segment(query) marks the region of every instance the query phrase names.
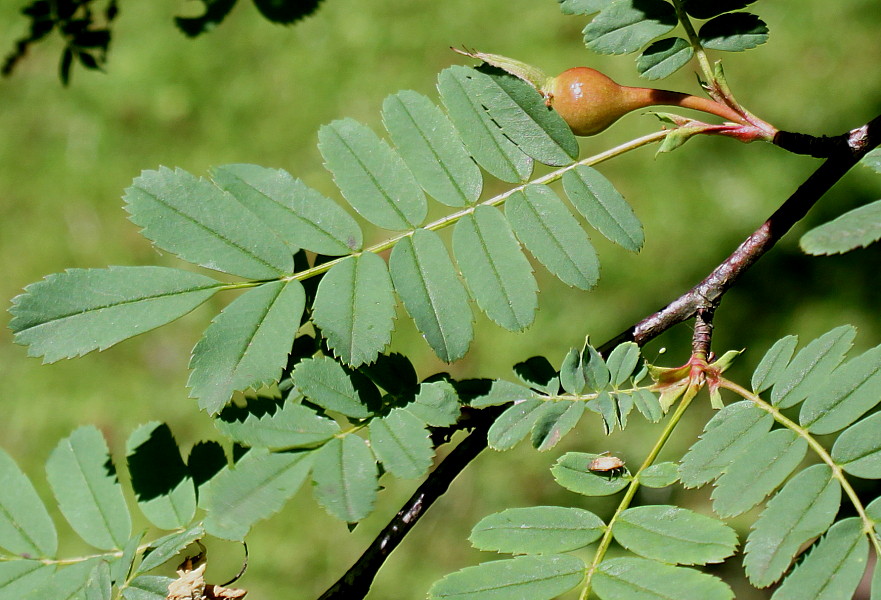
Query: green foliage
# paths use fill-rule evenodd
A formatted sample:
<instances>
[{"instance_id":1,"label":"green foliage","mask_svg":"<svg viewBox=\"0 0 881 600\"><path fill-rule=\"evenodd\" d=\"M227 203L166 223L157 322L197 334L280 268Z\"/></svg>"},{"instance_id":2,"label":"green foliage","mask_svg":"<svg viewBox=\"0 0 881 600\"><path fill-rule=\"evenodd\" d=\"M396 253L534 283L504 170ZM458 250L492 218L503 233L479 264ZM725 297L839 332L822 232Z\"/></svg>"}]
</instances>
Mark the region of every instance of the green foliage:
<instances>
[{"instance_id":1,"label":"green foliage","mask_svg":"<svg viewBox=\"0 0 881 600\"><path fill-rule=\"evenodd\" d=\"M223 288L245 290L216 317L192 352L191 394L210 415L220 412L235 392L272 386L303 356L287 360L302 320L311 322L330 351L352 368L375 362L390 340L395 318L395 291L435 354L448 363L463 357L474 336L468 292L489 318L511 331L523 330L533 322L538 305L537 283L520 243L563 282L586 290L596 285L600 265L584 227L545 182L563 177L568 200L601 233L633 252L643 245L642 225L610 182L584 163L573 164L579 148L567 126L530 85L504 74L452 67L439 74L438 85L447 113L420 94L400 92L384 102L383 121L398 149L352 119L337 120L319 131L319 148L346 202L371 224L402 233L365 250L361 228L341 206L281 170L241 164L212 168L209 180L166 168L144 172L125 193L126 209L155 246L200 266L248 279L244 282L224 283L176 269L153 267L112 267L106 270L72 270L31 286L14 301L12 326L18 341L49 362L106 347L181 316ZM478 203L483 183L475 162L503 180L518 182L529 178L533 160L564 167L535 185L519 186ZM428 202L422 190L457 211L426 225ZM436 229L452 226L453 261ZM559 428L547 418L549 437L539 444L549 449ZM340 410L319 392L313 400L328 409ZM602 400L609 427L627 416L613 417ZM319 281L307 291L299 281L313 277ZM347 416L365 418L363 410L353 406ZM562 425L578 420L575 412L568 412ZM378 254L391 248L388 265ZM322 255L307 257L301 248ZM507 201L505 213L495 206Z\"/></svg>"},{"instance_id":2,"label":"green foliage","mask_svg":"<svg viewBox=\"0 0 881 600\"><path fill-rule=\"evenodd\" d=\"M744 51L765 43L768 38L768 26L755 14L744 12L735 12L751 4L756 0L727 0L719 2L711 0L614 0L605 1L584 0L561 0L561 11L567 14L594 15L583 31L585 43L588 49L603 54L628 54L642 51L637 59L637 71L646 79L658 79L667 77L687 64L696 52L702 52L706 49L733 52ZM676 36L656 39L674 30L680 23L684 26L687 39ZM695 35L691 19L706 20Z\"/></svg>"},{"instance_id":3,"label":"green foliage","mask_svg":"<svg viewBox=\"0 0 881 600\"><path fill-rule=\"evenodd\" d=\"M686 566L724 562L737 550L737 534L720 519L735 518L770 498L745 541L745 574L757 588L780 583L772 598L851 596L864 570L870 542L881 551L875 529L881 509L862 506L849 478L881 478L881 443L877 441L881 346L844 362L856 334L853 326L836 327L796 352L795 335L777 341L752 373L750 391L723 377L734 351L717 360L697 344L687 365L667 369L643 365L637 343L571 349L558 365L537 356L513 366L520 384L497 379L458 381L444 372L421 381L407 356L383 353L392 336L398 297L436 356L449 363L465 356L474 336L472 302L501 327L518 332L535 322L540 281L522 248L562 282L587 291L598 281L600 262L580 218L613 243L635 253L644 247L644 228L623 196L593 167L604 159L663 138L665 151L704 131L685 128L651 136L580 161L578 142L545 97L525 82L492 69L453 66L437 77L442 107L418 92L400 91L384 101L381 115L391 143L351 118L321 127L318 146L343 200L369 224L393 233L364 232L347 208L283 171L240 163L213 168L207 180L176 169L145 171L125 193L131 220L160 248L196 265L235 276L227 283L173 268L133 267L67 271L28 287L12 306L15 339L48 362L102 348L180 317L222 289L241 292L217 315L193 350L189 386L224 440L197 444L185 457L167 425L152 421L134 431L125 446L131 494L119 482L106 442L95 427L83 427L61 442L47 462L47 478L62 514L82 540L100 553L72 559L59 557L56 528L33 486L10 457L0 453L0 479L17 493L0 492L0 596L112 598L162 600L171 579L144 574L171 563L206 535L243 542L254 525L278 512L304 486L327 512L352 526L370 515L388 478L417 479L430 472L437 448L460 430L477 427L495 451L510 450L527 437L537 451L552 450L588 416L606 435L633 423L634 408L661 431L642 460L603 452L567 451L550 468L554 481L588 501L603 495L616 508L606 522L584 507L540 506L507 509L480 520L469 538L477 549L522 555L463 569L436 582L429 597L461 600L550 599L578 587L603 599L733 598L731 588L719 578ZM705 68L707 49L741 52L768 39L764 21L742 10L750 1L562 0L562 11L594 17L584 30L587 46L607 54L638 53L637 68L647 78L667 77L697 55ZM721 388L742 397L718 411L683 458L657 459L700 388L709 387L713 408L722 406ZM640 505L639 487L667 488L680 481L685 489L712 483L715 518L673 505ZM133 533L127 498L132 498L156 531ZM718 68L706 89L736 107ZM835 521L844 491L859 517ZM262 0L257 8L284 20L280 5ZM205 2L218 11L200 26L224 15L230 4ZM565 553L585 549L593 564ZM485 186L480 168L502 182ZM792 566L800 550L811 543L806 559ZM611 541L621 546L620 556L608 557ZM684 35L657 40L682 25ZM398 528L416 513L402 511ZM695 34L690 18L705 21ZM549 186L560 181L565 198Z\"/></svg>"}]
</instances>

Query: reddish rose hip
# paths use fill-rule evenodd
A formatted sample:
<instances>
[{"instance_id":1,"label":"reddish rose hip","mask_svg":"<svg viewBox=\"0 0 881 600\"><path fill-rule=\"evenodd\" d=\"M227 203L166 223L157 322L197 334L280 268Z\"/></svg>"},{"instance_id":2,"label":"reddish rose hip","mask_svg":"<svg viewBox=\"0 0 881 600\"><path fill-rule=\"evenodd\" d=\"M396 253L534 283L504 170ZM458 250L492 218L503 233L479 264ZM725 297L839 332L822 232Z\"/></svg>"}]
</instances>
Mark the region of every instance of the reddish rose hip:
<instances>
[{"instance_id":1,"label":"reddish rose hip","mask_svg":"<svg viewBox=\"0 0 881 600\"><path fill-rule=\"evenodd\" d=\"M558 76L547 81L540 90L545 97L547 103L557 111L576 135L587 136L600 133L625 114L634 110L651 106L662 105L678 106L707 112L737 123L747 124L743 116L727 106L709 99L672 91L622 86L597 70L587 67L575 67L565 71Z\"/></svg>"}]
</instances>

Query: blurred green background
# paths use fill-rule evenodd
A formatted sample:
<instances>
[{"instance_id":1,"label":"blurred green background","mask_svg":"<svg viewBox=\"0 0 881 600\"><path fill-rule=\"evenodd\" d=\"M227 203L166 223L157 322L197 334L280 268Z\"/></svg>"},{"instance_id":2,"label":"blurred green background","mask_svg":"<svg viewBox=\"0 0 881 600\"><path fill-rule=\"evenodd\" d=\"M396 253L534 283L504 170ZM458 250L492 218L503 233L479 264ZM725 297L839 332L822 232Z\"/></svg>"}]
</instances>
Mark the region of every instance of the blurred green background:
<instances>
[{"instance_id":1,"label":"blurred green background","mask_svg":"<svg viewBox=\"0 0 881 600\"><path fill-rule=\"evenodd\" d=\"M36 45L11 78L0 81L0 294L7 302L29 283L66 268L177 263L172 256L158 254L126 218L119 198L140 170L175 165L201 176L209 166L242 161L285 169L336 198L316 146L318 126L337 118L351 116L380 130L380 101L400 89L413 89L435 98L435 74L450 64L468 63L448 46L466 46L522 59L554 73L578 64L600 68L622 84L639 85L632 57L599 57L586 51L580 37L585 18L563 16L553 0L445 0L440 2L325 0L316 15L291 28L270 24L245 0L218 29L193 41L173 27L172 16L199 12L194 1L121 2L106 74L75 70L69 90L58 83L59 41ZM597 345L662 306L698 281L771 213L819 163L814 159L792 156L768 145L742 145L725 139L698 139L672 154L655 157L649 147L601 166L633 205L646 227L646 247L633 256L594 237L604 269L601 284L589 294L569 289L536 267L542 287L538 322L523 334L509 334L480 320L474 348L464 360L447 367L434 359L406 319L400 317L392 348L413 354L422 378L443 369L457 376L509 377L511 364L540 353L556 364L588 334ZM80 424L98 424L119 456L129 433L145 420L167 420L185 451L198 439L216 436L208 419L186 395L188 353L224 297L173 324L103 352L45 367L12 342L8 328L0 332L0 395L4 420L3 445L47 494L42 465L56 442ZM864 123L881 111L879 12L874 0L843 0L830 16L828 2L805 0L798 3L759 2L754 8L771 26L771 42L747 53L726 56L726 73L740 102L781 129L831 135ZM505 454L487 452L465 472L390 560L369 597L389 600L422 598L434 579L466 565L495 557L469 549L466 533L480 517L509 506L560 503L590 507L602 516L612 507L561 490L546 469L564 450L614 451L635 464L651 442L653 429L640 419L625 433L604 438L598 420L590 417L555 450L541 455L524 446ZM877 246L842 257L805 258L792 234L727 296L717 315L715 350L749 347L736 372L745 378L772 340L791 332L807 340L845 321L859 326L861 349L881 342ZM251 567L239 584L250 590L249 598L313 599L341 575L417 484L388 480L374 515L351 532L316 506L306 489L279 516L256 527L251 540ZM812 225L881 196L881 179L858 167L807 218ZM601 135L582 141L584 156L659 128L654 117L630 115ZM16 13L26 2L9 0L0 6L0 52L9 50L28 24ZM683 325L648 347L650 359L664 346L670 349L661 362L680 364L688 352L689 328ZM240 548L213 544L208 577L224 581L240 567ZM688 447L711 412L700 402L671 445L670 457ZM676 501L705 512L707 492L651 491L645 501ZM692 68L663 82L663 87L698 92ZM742 598L767 596L744 588L735 563L723 573ZM63 543L65 553L84 552L71 533ZM505 188L488 180L487 194Z\"/></svg>"}]
</instances>

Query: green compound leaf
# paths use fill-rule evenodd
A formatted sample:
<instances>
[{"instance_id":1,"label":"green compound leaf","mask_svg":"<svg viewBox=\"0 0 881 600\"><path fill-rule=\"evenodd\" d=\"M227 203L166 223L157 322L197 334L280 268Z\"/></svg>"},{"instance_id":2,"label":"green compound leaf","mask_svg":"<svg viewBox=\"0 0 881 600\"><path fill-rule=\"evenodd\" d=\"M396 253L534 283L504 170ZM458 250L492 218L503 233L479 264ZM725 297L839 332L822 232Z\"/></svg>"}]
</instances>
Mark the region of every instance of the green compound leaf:
<instances>
[{"instance_id":1,"label":"green compound leaf","mask_svg":"<svg viewBox=\"0 0 881 600\"><path fill-rule=\"evenodd\" d=\"M503 380L493 380L487 393L476 397L470 402L470 406L477 408L500 405L534 399L538 398L537 394L532 390L524 386Z\"/></svg>"},{"instance_id":2,"label":"green compound leaf","mask_svg":"<svg viewBox=\"0 0 881 600\"><path fill-rule=\"evenodd\" d=\"M799 351L780 376L771 393L771 403L780 408L788 408L797 404L806 398L812 390L825 380L833 370L841 363L851 346L857 330L851 325L844 325L831 330L813 341Z\"/></svg>"},{"instance_id":3,"label":"green compound leaf","mask_svg":"<svg viewBox=\"0 0 881 600\"><path fill-rule=\"evenodd\" d=\"M386 98L383 103L383 122L392 140L399 150L405 162L424 190L438 201L448 206L459 207L476 202L480 195L483 183L479 168L471 159L453 125L443 111L426 97L414 91L405 90Z\"/></svg>"},{"instance_id":4,"label":"green compound leaf","mask_svg":"<svg viewBox=\"0 0 881 600\"><path fill-rule=\"evenodd\" d=\"M273 169L251 164L232 164L211 169L211 178L217 186L231 193L235 198L258 216L264 225L276 233L295 252L301 247L314 252L330 256L345 255L361 249L363 242L362 232L356 221L339 205L281 169Z\"/></svg>"},{"instance_id":5,"label":"green compound leaf","mask_svg":"<svg viewBox=\"0 0 881 600\"><path fill-rule=\"evenodd\" d=\"M47 477L60 509L76 533L89 544L103 550L121 549L131 537L131 518L105 441L98 429L93 426L85 426L79 428L58 444L49 457L46 464Z\"/></svg>"},{"instance_id":6,"label":"green compound leaf","mask_svg":"<svg viewBox=\"0 0 881 600\"><path fill-rule=\"evenodd\" d=\"M590 224L611 241L633 252L638 252L643 247L644 235L642 225L627 202L608 179L594 169L585 165L581 165L563 174L563 184L565 192L575 208L587 219Z\"/></svg>"},{"instance_id":7,"label":"green compound leaf","mask_svg":"<svg viewBox=\"0 0 881 600\"><path fill-rule=\"evenodd\" d=\"M791 359L798 342L798 336L790 335L776 341L772 347L768 350L759 363L751 378L751 385L754 393L760 394L774 385L778 380L788 365Z\"/></svg>"},{"instance_id":8,"label":"green compound leaf","mask_svg":"<svg viewBox=\"0 0 881 600\"><path fill-rule=\"evenodd\" d=\"M826 531L834 520L840 505L841 489L827 465L815 465L797 474L768 502L767 507L753 525L745 546L744 569L751 583L760 589L776 582L788 569L793 559L805 543Z\"/></svg>"},{"instance_id":9,"label":"green compound leaf","mask_svg":"<svg viewBox=\"0 0 881 600\"><path fill-rule=\"evenodd\" d=\"M399 478L410 479L421 477L431 467L434 451L431 440L423 422L417 417L402 409L394 409L385 417L371 420L369 427L370 446L387 471Z\"/></svg>"},{"instance_id":10,"label":"green compound leaf","mask_svg":"<svg viewBox=\"0 0 881 600\"><path fill-rule=\"evenodd\" d=\"M748 510L760 502L783 482L801 462L807 450L807 442L788 429L779 429L766 434L754 440L730 465L727 471L719 479L712 495L714 511L723 518L733 517Z\"/></svg>"},{"instance_id":11,"label":"green compound leaf","mask_svg":"<svg viewBox=\"0 0 881 600\"><path fill-rule=\"evenodd\" d=\"M532 172L533 160L507 138L493 121L478 99L483 88L495 85L488 76L463 66L452 66L439 73L438 86L441 98L456 128L468 151L487 172L501 180L511 183L516 183L527 180Z\"/></svg>"},{"instance_id":12,"label":"green compound leaf","mask_svg":"<svg viewBox=\"0 0 881 600\"><path fill-rule=\"evenodd\" d=\"M598 282L600 266L596 253L585 231L555 193L547 186L532 184L511 195L506 203L505 214L518 238L547 269L565 283L583 290L589 290Z\"/></svg>"},{"instance_id":13,"label":"green compound leaf","mask_svg":"<svg viewBox=\"0 0 881 600\"><path fill-rule=\"evenodd\" d=\"M46 583L52 579L56 571L56 564L44 564L38 560L23 560L0 562L0 598L7 600L16 600L24 597L30 592L41 589Z\"/></svg>"},{"instance_id":14,"label":"green compound leaf","mask_svg":"<svg viewBox=\"0 0 881 600\"><path fill-rule=\"evenodd\" d=\"M692 569L664 564L656 561L639 558L617 558L601 562L593 579L594 592L603 600L733 600L734 594L727 584L715 577Z\"/></svg>"},{"instance_id":15,"label":"green compound leaf","mask_svg":"<svg viewBox=\"0 0 881 600\"><path fill-rule=\"evenodd\" d=\"M190 396L198 399L200 408L213 415L220 411L235 391L259 388L277 381L284 367L305 306L305 291L298 280L267 283L248 290L231 303L215 318L195 347L190 362L191 373L188 382L191 391Z\"/></svg>"},{"instance_id":16,"label":"green compound leaf","mask_svg":"<svg viewBox=\"0 0 881 600\"><path fill-rule=\"evenodd\" d=\"M801 407L799 418L800 424L816 434L826 434L841 430L851 424L881 401L881 346L878 346L849 361L834 371L828 379L812 391Z\"/></svg>"},{"instance_id":17,"label":"green compound leaf","mask_svg":"<svg viewBox=\"0 0 881 600\"><path fill-rule=\"evenodd\" d=\"M650 466L644 470L639 475L639 481L641 485L651 488L661 488L669 486L679 480L679 467L677 463L671 462L662 462Z\"/></svg>"},{"instance_id":18,"label":"green compound leaf","mask_svg":"<svg viewBox=\"0 0 881 600\"><path fill-rule=\"evenodd\" d=\"M429 592L429 600L551 600L580 584L586 567L582 560L573 556L552 554L543 556L523 556L510 559L482 563L448 575L434 584Z\"/></svg>"},{"instance_id":19,"label":"green compound leaf","mask_svg":"<svg viewBox=\"0 0 881 600\"><path fill-rule=\"evenodd\" d=\"M273 453L257 450L252 450L232 467L226 467L199 490L204 497L200 500L208 514L203 523L206 533L225 539L238 541L244 539L253 524L274 514L298 491L308 474L316 454L310 452Z\"/></svg>"},{"instance_id":20,"label":"green compound leaf","mask_svg":"<svg viewBox=\"0 0 881 600\"><path fill-rule=\"evenodd\" d=\"M524 508L511 508L485 517L473 528L469 539L474 547L482 550L516 554L542 554L572 551L590 544L599 539L605 528L603 521L593 513L579 508L552 506L536 506Z\"/></svg>"},{"instance_id":21,"label":"green compound leaf","mask_svg":"<svg viewBox=\"0 0 881 600\"><path fill-rule=\"evenodd\" d=\"M690 510L673 506L655 505L627 509L621 513L613 528L614 537L619 544L631 551L644 557L668 563L692 565L721 562L735 551L738 541L736 532L719 520L696 513Z\"/></svg>"},{"instance_id":22,"label":"green compound leaf","mask_svg":"<svg viewBox=\"0 0 881 600\"><path fill-rule=\"evenodd\" d=\"M312 475L314 484L313 491L316 500L331 514L349 523L360 521L370 513L376 498L378 485L378 474L374 456L365 440L355 435L348 435L342 438L335 438L317 451Z\"/></svg>"},{"instance_id":23,"label":"green compound leaf","mask_svg":"<svg viewBox=\"0 0 881 600\"><path fill-rule=\"evenodd\" d=\"M196 493L194 483L182 458L177 444L167 425L155 421L141 426L132 433L126 444L127 459L132 487L141 510L150 522L160 529L172 530L188 526L195 515L196 505Z\"/></svg>"},{"instance_id":24,"label":"green compound leaf","mask_svg":"<svg viewBox=\"0 0 881 600\"><path fill-rule=\"evenodd\" d=\"M738 12L721 15L707 22L700 28L699 37L702 45L707 49L736 52L754 48L766 42L768 38L768 27L759 17L750 13Z\"/></svg>"},{"instance_id":25,"label":"green compound leaf","mask_svg":"<svg viewBox=\"0 0 881 600\"><path fill-rule=\"evenodd\" d=\"M832 458L847 472L855 476L870 479L881 479L881 435L881 413L875 413L850 427L839 435L832 449Z\"/></svg>"},{"instance_id":26,"label":"green compound leaf","mask_svg":"<svg viewBox=\"0 0 881 600\"><path fill-rule=\"evenodd\" d=\"M688 488L699 487L717 478L727 471L732 462L769 432L773 423L773 416L757 408L750 401L741 401L728 405L719 411L706 425L699 441L694 444L682 459L679 471L682 484Z\"/></svg>"},{"instance_id":27,"label":"green compound leaf","mask_svg":"<svg viewBox=\"0 0 881 600\"><path fill-rule=\"evenodd\" d=\"M486 108L491 118L506 136L510 139L525 153L541 163L554 166L568 165L579 156L579 144L571 129L557 112L550 108L543 97L532 85L521 79L496 68L482 68L478 72L487 75L495 85L487 84L481 87L479 99Z\"/></svg>"},{"instance_id":28,"label":"green compound leaf","mask_svg":"<svg viewBox=\"0 0 881 600\"><path fill-rule=\"evenodd\" d=\"M625 342L615 347L609 355L607 360L605 361L610 374L610 382L615 389L624 384L627 380L633 376L640 359L640 350L638 345L633 342Z\"/></svg>"},{"instance_id":29,"label":"green compound leaf","mask_svg":"<svg viewBox=\"0 0 881 600\"><path fill-rule=\"evenodd\" d=\"M509 450L522 440L532 429L544 412L545 402L539 399L529 399L516 403L504 411L493 423L488 432L488 443L491 448L500 451Z\"/></svg>"},{"instance_id":30,"label":"green compound leaf","mask_svg":"<svg viewBox=\"0 0 881 600\"><path fill-rule=\"evenodd\" d=\"M57 533L53 522L30 480L6 452L0 449L0 545L10 553L15 555L46 558L54 557L58 547Z\"/></svg>"},{"instance_id":31,"label":"green compound leaf","mask_svg":"<svg viewBox=\"0 0 881 600\"><path fill-rule=\"evenodd\" d=\"M669 3L662 0L616 0L598 14L584 29L584 39L588 48L601 54L625 54L638 51L643 45L673 29L678 23L674 7Z\"/></svg>"},{"instance_id":32,"label":"green compound leaf","mask_svg":"<svg viewBox=\"0 0 881 600\"><path fill-rule=\"evenodd\" d=\"M474 298L488 317L501 326L512 331L521 331L533 322L537 308L537 286L530 263L523 254L507 220L498 209L487 206L478 206L472 215L466 215L456 224L453 235L453 247L456 259Z\"/></svg>"},{"instance_id":33,"label":"green compound leaf","mask_svg":"<svg viewBox=\"0 0 881 600\"><path fill-rule=\"evenodd\" d=\"M588 471L588 467L594 459L602 455L577 452L569 452L561 457L550 470L559 485L574 492L588 496L603 496L615 494L626 487L630 481L629 474L621 475L614 475L610 473Z\"/></svg>"},{"instance_id":34,"label":"green compound leaf","mask_svg":"<svg viewBox=\"0 0 881 600\"><path fill-rule=\"evenodd\" d=\"M695 18L705 20L729 12L742 9L756 1L754 0L687 0L683 3L687 14Z\"/></svg>"},{"instance_id":35,"label":"green compound leaf","mask_svg":"<svg viewBox=\"0 0 881 600\"><path fill-rule=\"evenodd\" d=\"M858 248L865 247L881 239L881 199L847 212L833 220L810 230L801 237L799 244L805 253L813 255L825 255L845 253Z\"/></svg>"},{"instance_id":36,"label":"green compound leaf","mask_svg":"<svg viewBox=\"0 0 881 600\"><path fill-rule=\"evenodd\" d=\"M801 600L808 598L815 600L832 600L852 597L864 573L868 558L869 544L859 518L854 517L837 522L811 551L805 559L772 595L772 600Z\"/></svg>"},{"instance_id":37,"label":"green compound leaf","mask_svg":"<svg viewBox=\"0 0 881 600\"><path fill-rule=\"evenodd\" d=\"M216 427L225 435L237 443L254 447L263 447L277 450L317 444L330 439L339 431L339 425L333 420L319 415L313 410L305 406L288 401L280 404L270 401L249 400L247 408L240 408L231 405L222 411L214 422Z\"/></svg>"},{"instance_id":38,"label":"green compound leaf","mask_svg":"<svg viewBox=\"0 0 881 600\"><path fill-rule=\"evenodd\" d=\"M370 416L379 403L379 392L373 383L363 375L345 368L330 357L318 356L304 360L297 364L292 374L292 379L298 390L312 402L323 408L354 418L364 418Z\"/></svg>"},{"instance_id":39,"label":"green compound leaf","mask_svg":"<svg viewBox=\"0 0 881 600\"><path fill-rule=\"evenodd\" d=\"M607 7L614 0L558 0L562 13L570 15L590 15L600 11Z\"/></svg>"},{"instance_id":40,"label":"green compound leaf","mask_svg":"<svg viewBox=\"0 0 881 600\"><path fill-rule=\"evenodd\" d=\"M144 573L162 565L169 561L196 540L204 537L205 531L201 524L184 531L170 534L156 540L149 545L145 553L142 561L138 566L137 573Z\"/></svg>"},{"instance_id":41,"label":"green compound leaf","mask_svg":"<svg viewBox=\"0 0 881 600\"><path fill-rule=\"evenodd\" d=\"M103 350L121 341L170 322L186 314L213 296L222 284L214 279L182 270L164 267L111 267L106 269L71 269L27 286L24 293L14 298L10 310L13 316L9 326L15 333L15 343L29 346L28 356L42 356L44 364L83 355L93 350Z\"/></svg>"},{"instance_id":42,"label":"green compound leaf","mask_svg":"<svg viewBox=\"0 0 881 600\"><path fill-rule=\"evenodd\" d=\"M144 171L125 192L124 200L132 222L142 227L142 234L160 248L175 254L183 259L207 268L252 279L271 279L294 272L294 264L290 248L276 236L269 232L261 219L232 196L205 179L196 177L181 169L171 170L162 166L158 171Z\"/></svg>"},{"instance_id":43,"label":"green compound leaf","mask_svg":"<svg viewBox=\"0 0 881 600\"><path fill-rule=\"evenodd\" d=\"M468 295L457 274L446 248L436 232L418 228L412 236L401 239L392 250L389 260L389 270L396 290L420 331L439 358L447 363L464 357L473 338L472 313Z\"/></svg>"},{"instance_id":44,"label":"green compound leaf","mask_svg":"<svg viewBox=\"0 0 881 600\"><path fill-rule=\"evenodd\" d=\"M127 586L122 591L122 597L126 600L166 600L168 591L169 584L174 580L168 577L160 576L139 576L129 582Z\"/></svg>"},{"instance_id":45,"label":"green compound leaf","mask_svg":"<svg viewBox=\"0 0 881 600\"><path fill-rule=\"evenodd\" d=\"M389 343L395 315L395 301L392 283L385 261L377 255L368 252L343 261L333 266L324 276L319 283L314 303L313 321L320 329L334 353L346 363L354 367L374 361L382 349Z\"/></svg>"},{"instance_id":46,"label":"green compound leaf","mask_svg":"<svg viewBox=\"0 0 881 600\"><path fill-rule=\"evenodd\" d=\"M534 426L533 425L531 440L533 447L540 451L546 451L551 449L570 431L575 427L585 412L585 403L581 401L551 401L546 403Z\"/></svg>"},{"instance_id":47,"label":"green compound leaf","mask_svg":"<svg viewBox=\"0 0 881 600\"><path fill-rule=\"evenodd\" d=\"M419 384L419 390L414 401L406 405L403 409L418 418L427 425L434 427L445 427L454 424L458 419L461 408L460 402L455 389L451 384L445 381L437 381Z\"/></svg>"},{"instance_id":48,"label":"green compound leaf","mask_svg":"<svg viewBox=\"0 0 881 600\"><path fill-rule=\"evenodd\" d=\"M323 126L319 130L319 149L334 180L351 206L368 221L387 230L400 231L418 227L427 216L427 204L424 194L399 154L367 127L348 117Z\"/></svg>"},{"instance_id":49,"label":"green compound leaf","mask_svg":"<svg viewBox=\"0 0 881 600\"><path fill-rule=\"evenodd\" d=\"M661 79L670 75L688 63L694 55L694 49L687 40L677 37L659 40L649 45L637 59L637 70L642 77L651 80Z\"/></svg>"}]
</instances>

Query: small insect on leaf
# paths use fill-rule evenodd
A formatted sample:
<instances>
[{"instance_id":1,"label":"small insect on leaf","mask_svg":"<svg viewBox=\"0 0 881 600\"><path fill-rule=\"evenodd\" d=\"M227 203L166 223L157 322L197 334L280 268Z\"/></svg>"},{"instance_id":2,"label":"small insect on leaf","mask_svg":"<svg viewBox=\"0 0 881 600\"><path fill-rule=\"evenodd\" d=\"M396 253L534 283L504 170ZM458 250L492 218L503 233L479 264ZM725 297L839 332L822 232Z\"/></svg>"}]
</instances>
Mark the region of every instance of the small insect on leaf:
<instances>
[{"instance_id":1,"label":"small insect on leaf","mask_svg":"<svg viewBox=\"0 0 881 600\"><path fill-rule=\"evenodd\" d=\"M607 452L602 455L598 456L591 461L588 466L588 470L592 472L605 473L614 473L624 468L625 464L621 458L611 455Z\"/></svg>"}]
</instances>

